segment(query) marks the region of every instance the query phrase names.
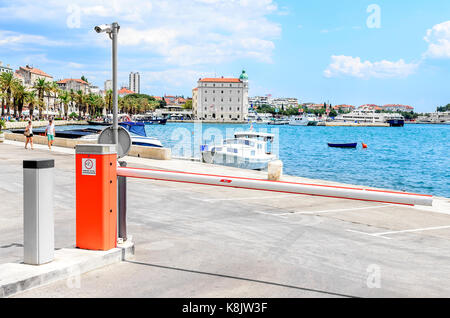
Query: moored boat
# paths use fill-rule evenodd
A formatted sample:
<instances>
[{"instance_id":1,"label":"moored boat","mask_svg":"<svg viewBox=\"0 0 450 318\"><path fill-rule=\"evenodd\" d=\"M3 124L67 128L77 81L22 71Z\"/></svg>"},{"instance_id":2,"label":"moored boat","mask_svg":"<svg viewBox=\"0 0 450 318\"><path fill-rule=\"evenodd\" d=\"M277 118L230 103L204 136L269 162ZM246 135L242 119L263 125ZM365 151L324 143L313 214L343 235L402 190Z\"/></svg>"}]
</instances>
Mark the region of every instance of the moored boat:
<instances>
[{"instance_id":1,"label":"moored boat","mask_svg":"<svg viewBox=\"0 0 450 318\"><path fill-rule=\"evenodd\" d=\"M224 140L222 144L218 145L202 145L201 150L203 162L228 166L246 169L261 170L267 168L269 162L276 159L276 155L272 154L268 147L268 143L273 141L274 135L272 134L249 131L250 132L240 132L234 134L234 138Z\"/></svg>"},{"instance_id":2,"label":"moored boat","mask_svg":"<svg viewBox=\"0 0 450 318\"><path fill-rule=\"evenodd\" d=\"M355 148L357 147L357 143L328 143L329 148L330 147L337 148Z\"/></svg>"}]
</instances>

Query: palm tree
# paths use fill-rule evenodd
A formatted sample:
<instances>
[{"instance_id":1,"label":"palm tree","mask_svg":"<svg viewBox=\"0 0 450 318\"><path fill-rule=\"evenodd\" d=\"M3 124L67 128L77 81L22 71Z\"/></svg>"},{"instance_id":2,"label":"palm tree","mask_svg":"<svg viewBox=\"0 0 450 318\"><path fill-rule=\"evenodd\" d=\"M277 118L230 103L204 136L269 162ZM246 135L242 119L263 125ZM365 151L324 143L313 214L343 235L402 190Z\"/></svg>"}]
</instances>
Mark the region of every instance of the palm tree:
<instances>
[{"instance_id":1,"label":"palm tree","mask_svg":"<svg viewBox=\"0 0 450 318\"><path fill-rule=\"evenodd\" d=\"M69 93L67 91L63 91L59 94L59 98L58 96L60 103L62 103L64 106L64 114L67 119L68 113L68 105L70 101L71 97Z\"/></svg>"},{"instance_id":2,"label":"palm tree","mask_svg":"<svg viewBox=\"0 0 450 318\"><path fill-rule=\"evenodd\" d=\"M14 79L13 84L13 92L12 90L14 101L14 114L15 118L18 110L19 114L19 118L22 114L23 107L24 105L24 101L27 93L25 89L25 88L20 81Z\"/></svg>"},{"instance_id":3,"label":"palm tree","mask_svg":"<svg viewBox=\"0 0 450 318\"><path fill-rule=\"evenodd\" d=\"M59 89L59 87L57 83L55 82L51 82L48 84L49 100L48 104L50 105L50 97L52 97L52 93L54 94L53 98L54 102L54 109L56 112L56 100L58 95Z\"/></svg>"},{"instance_id":4,"label":"palm tree","mask_svg":"<svg viewBox=\"0 0 450 318\"><path fill-rule=\"evenodd\" d=\"M76 99L79 115L80 118L81 116L81 112L83 107L83 112L85 112L84 107L84 103L85 99L84 94L82 90L78 90L76 93Z\"/></svg>"},{"instance_id":5,"label":"palm tree","mask_svg":"<svg viewBox=\"0 0 450 318\"><path fill-rule=\"evenodd\" d=\"M11 97L14 84L14 78L12 73L3 72L0 76L0 85L2 89L2 90L6 92L6 99L7 113L8 117L10 115ZM3 110L3 106L2 109L2 115L4 114Z\"/></svg>"},{"instance_id":6,"label":"palm tree","mask_svg":"<svg viewBox=\"0 0 450 318\"><path fill-rule=\"evenodd\" d=\"M35 91L30 91L29 93L28 91L25 97L25 103L29 104L28 105L29 112L30 118L33 116L34 112L34 107L38 102L37 98L36 93Z\"/></svg>"},{"instance_id":7,"label":"palm tree","mask_svg":"<svg viewBox=\"0 0 450 318\"><path fill-rule=\"evenodd\" d=\"M44 95L47 90L48 86L46 81L43 79L38 78L35 82L33 86L33 89L38 92L38 100L39 114L39 118L42 118L42 111L44 104Z\"/></svg>"},{"instance_id":8,"label":"palm tree","mask_svg":"<svg viewBox=\"0 0 450 318\"><path fill-rule=\"evenodd\" d=\"M70 103L72 107L73 107L76 100L76 95L73 89L70 89L69 95L70 97ZM74 111L74 109L71 110Z\"/></svg>"},{"instance_id":9,"label":"palm tree","mask_svg":"<svg viewBox=\"0 0 450 318\"><path fill-rule=\"evenodd\" d=\"M105 94L105 103L107 107L107 111L108 113L112 113L112 97L113 93L112 90L107 90Z\"/></svg>"}]
</instances>

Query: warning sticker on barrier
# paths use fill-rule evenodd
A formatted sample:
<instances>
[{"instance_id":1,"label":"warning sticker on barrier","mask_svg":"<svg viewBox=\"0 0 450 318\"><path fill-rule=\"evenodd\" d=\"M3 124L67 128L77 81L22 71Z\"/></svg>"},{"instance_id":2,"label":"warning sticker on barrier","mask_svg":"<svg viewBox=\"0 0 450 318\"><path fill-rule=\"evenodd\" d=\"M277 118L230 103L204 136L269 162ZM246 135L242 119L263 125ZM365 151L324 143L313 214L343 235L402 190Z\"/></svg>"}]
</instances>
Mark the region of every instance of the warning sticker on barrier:
<instances>
[{"instance_id":1,"label":"warning sticker on barrier","mask_svg":"<svg viewBox=\"0 0 450 318\"><path fill-rule=\"evenodd\" d=\"M83 159L82 160L82 175L91 175L95 176L96 174L96 159L92 159L87 158Z\"/></svg>"}]
</instances>

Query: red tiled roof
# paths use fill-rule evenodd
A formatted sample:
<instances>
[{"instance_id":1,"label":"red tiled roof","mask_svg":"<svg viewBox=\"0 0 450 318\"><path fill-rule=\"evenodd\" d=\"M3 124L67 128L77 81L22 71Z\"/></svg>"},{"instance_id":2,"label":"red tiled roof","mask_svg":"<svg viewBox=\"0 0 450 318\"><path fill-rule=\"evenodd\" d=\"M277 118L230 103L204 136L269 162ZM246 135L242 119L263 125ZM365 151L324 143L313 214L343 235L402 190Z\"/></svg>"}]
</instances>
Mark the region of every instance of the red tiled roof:
<instances>
[{"instance_id":1,"label":"red tiled roof","mask_svg":"<svg viewBox=\"0 0 450 318\"><path fill-rule=\"evenodd\" d=\"M212 82L229 83L237 83L241 82L240 79L236 78L206 78L198 80L201 82Z\"/></svg>"},{"instance_id":2,"label":"red tiled roof","mask_svg":"<svg viewBox=\"0 0 450 318\"><path fill-rule=\"evenodd\" d=\"M414 107L408 105L396 104L387 104L383 106L384 108L389 107L397 107L409 109L414 109Z\"/></svg>"},{"instance_id":3,"label":"red tiled roof","mask_svg":"<svg viewBox=\"0 0 450 318\"><path fill-rule=\"evenodd\" d=\"M129 94L134 94L134 92L130 90L125 87L124 87L122 88L118 91L119 96L120 95Z\"/></svg>"},{"instance_id":4,"label":"red tiled roof","mask_svg":"<svg viewBox=\"0 0 450 318\"><path fill-rule=\"evenodd\" d=\"M198 87L196 88L194 88L193 91L198 91Z\"/></svg>"},{"instance_id":5,"label":"red tiled roof","mask_svg":"<svg viewBox=\"0 0 450 318\"><path fill-rule=\"evenodd\" d=\"M156 100L162 101L162 97L157 96L153 96L155 99Z\"/></svg>"},{"instance_id":6,"label":"red tiled roof","mask_svg":"<svg viewBox=\"0 0 450 318\"><path fill-rule=\"evenodd\" d=\"M18 72L17 70L16 70L14 75L19 78L23 78L23 76L19 73Z\"/></svg>"},{"instance_id":7,"label":"red tiled roof","mask_svg":"<svg viewBox=\"0 0 450 318\"><path fill-rule=\"evenodd\" d=\"M56 83L61 84L65 84L70 81L74 81L82 84L89 85L88 83L83 80L79 79L64 79L59 81Z\"/></svg>"},{"instance_id":8,"label":"red tiled roof","mask_svg":"<svg viewBox=\"0 0 450 318\"><path fill-rule=\"evenodd\" d=\"M20 67L20 69L22 69L31 73L33 73L40 76L43 76L51 78L53 77L51 76L39 69L27 66L25 67Z\"/></svg>"}]
</instances>

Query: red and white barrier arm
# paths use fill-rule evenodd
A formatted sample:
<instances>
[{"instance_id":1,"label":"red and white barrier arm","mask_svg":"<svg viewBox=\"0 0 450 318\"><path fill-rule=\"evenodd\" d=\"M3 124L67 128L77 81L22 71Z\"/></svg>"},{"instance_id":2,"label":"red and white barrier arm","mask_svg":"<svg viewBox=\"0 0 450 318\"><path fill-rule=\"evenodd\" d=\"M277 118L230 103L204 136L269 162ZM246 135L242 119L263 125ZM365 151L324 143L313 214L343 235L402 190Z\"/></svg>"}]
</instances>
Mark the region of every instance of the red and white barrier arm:
<instances>
[{"instance_id":1,"label":"red and white barrier arm","mask_svg":"<svg viewBox=\"0 0 450 318\"><path fill-rule=\"evenodd\" d=\"M117 176L149 179L206 185L258 190L307 195L328 197L346 199L407 205L419 205L432 206L432 196L428 195L389 191L359 188L325 185L266 180L205 174L150 169L146 169L123 167L117 167Z\"/></svg>"}]
</instances>

